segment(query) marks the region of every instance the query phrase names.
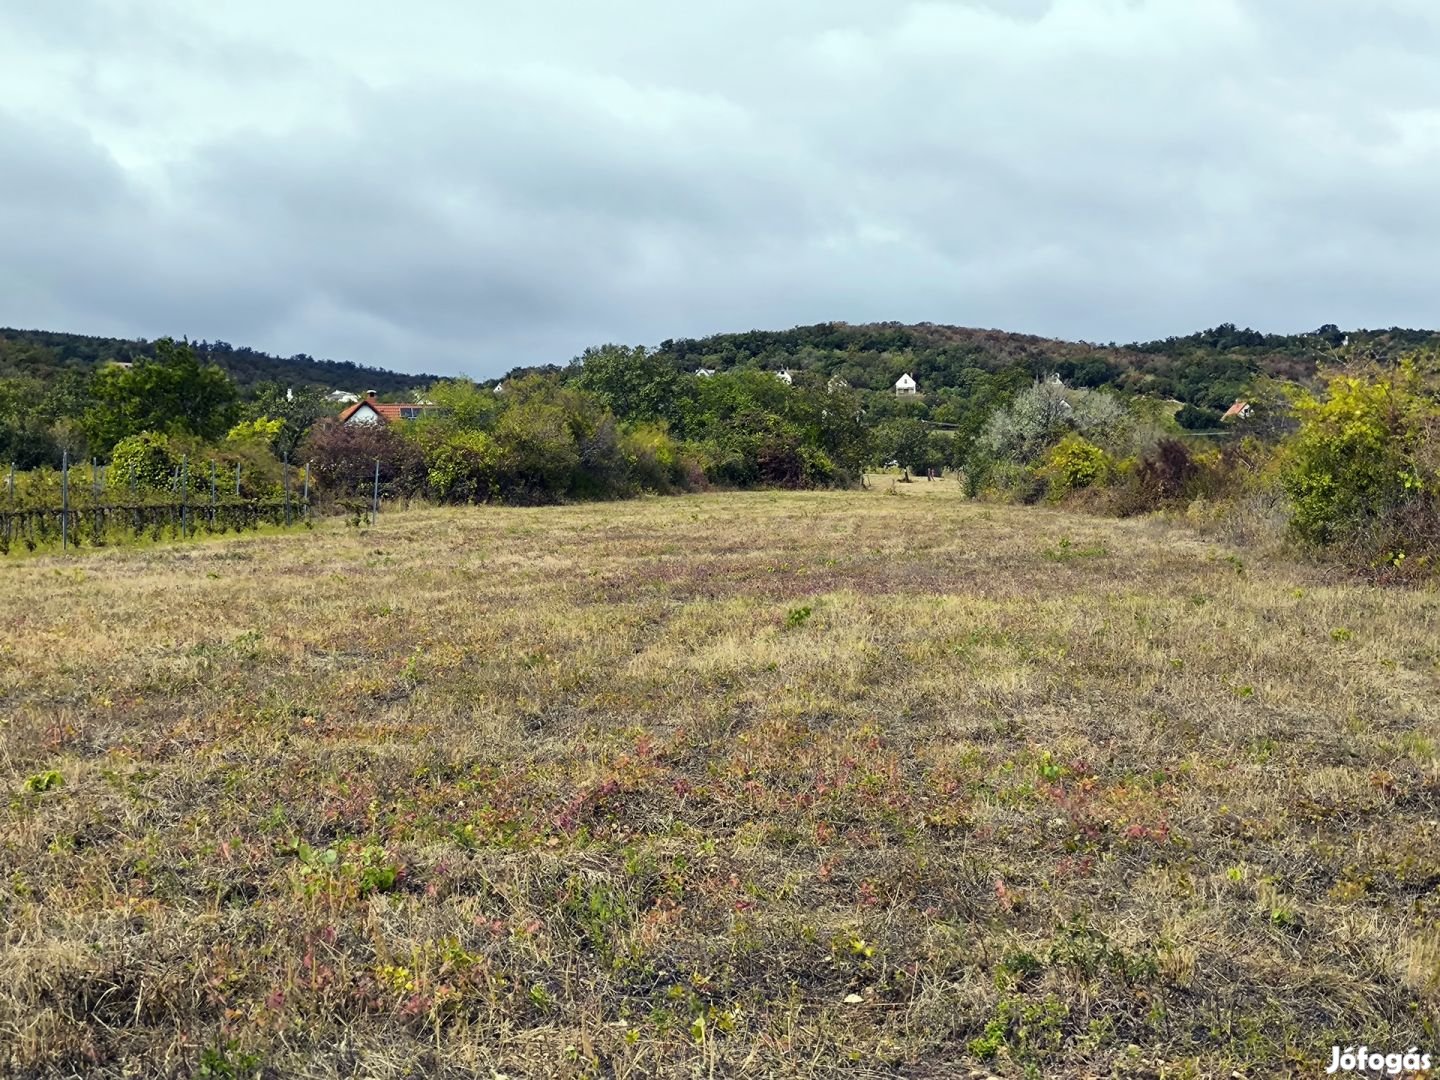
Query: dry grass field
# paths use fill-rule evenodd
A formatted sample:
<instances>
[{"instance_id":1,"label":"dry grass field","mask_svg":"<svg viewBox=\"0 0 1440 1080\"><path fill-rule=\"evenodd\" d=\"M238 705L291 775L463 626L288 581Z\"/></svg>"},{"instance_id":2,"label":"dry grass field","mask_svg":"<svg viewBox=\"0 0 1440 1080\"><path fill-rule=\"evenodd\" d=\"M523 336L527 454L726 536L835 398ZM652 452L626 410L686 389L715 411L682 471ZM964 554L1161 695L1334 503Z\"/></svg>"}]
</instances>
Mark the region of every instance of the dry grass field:
<instances>
[{"instance_id":1,"label":"dry grass field","mask_svg":"<svg viewBox=\"0 0 1440 1080\"><path fill-rule=\"evenodd\" d=\"M0 913L0 1075L31 1076L385 1077L1000 1076L1202 1077L1320 1075L1333 1044L1440 1051L1440 595L1331 581L1323 570L1223 548L1161 525L965 503L948 484L860 492L711 495L556 508L413 511L361 530L324 522L314 532L0 562Z\"/></svg>"}]
</instances>

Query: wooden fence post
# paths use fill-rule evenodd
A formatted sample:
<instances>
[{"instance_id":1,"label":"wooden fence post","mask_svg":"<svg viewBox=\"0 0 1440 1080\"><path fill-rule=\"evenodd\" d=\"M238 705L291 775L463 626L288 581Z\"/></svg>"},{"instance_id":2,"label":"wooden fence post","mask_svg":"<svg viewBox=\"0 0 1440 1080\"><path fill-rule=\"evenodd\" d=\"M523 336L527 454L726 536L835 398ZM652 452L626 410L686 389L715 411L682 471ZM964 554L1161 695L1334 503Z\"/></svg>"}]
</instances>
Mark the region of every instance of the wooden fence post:
<instances>
[{"instance_id":1,"label":"wooden fence post","mask_svg":"<svg viewBox=\"0 0 1440 1080\"><path fill-rule=\"evenodd\" d=\"M68 552L68 513L69 509L68 492L68 474L69 466L68 449L62 451L62 476L61 480L62 494L61 528L62 536L62 553Z\"/></svg>"},{"instance_id":2,"label":"wooden fence post","mask_svg":"<svg viewBox=\"0 0 1440 1080\"><path fill-rule=\"evenodd\" d=\"M100 491L98 461L95 457L92 457L91 469L92 473L92 492L94 536L99 537L103 533L104 515L103 510L100 506Z\"/></svg>"}]
</instances>

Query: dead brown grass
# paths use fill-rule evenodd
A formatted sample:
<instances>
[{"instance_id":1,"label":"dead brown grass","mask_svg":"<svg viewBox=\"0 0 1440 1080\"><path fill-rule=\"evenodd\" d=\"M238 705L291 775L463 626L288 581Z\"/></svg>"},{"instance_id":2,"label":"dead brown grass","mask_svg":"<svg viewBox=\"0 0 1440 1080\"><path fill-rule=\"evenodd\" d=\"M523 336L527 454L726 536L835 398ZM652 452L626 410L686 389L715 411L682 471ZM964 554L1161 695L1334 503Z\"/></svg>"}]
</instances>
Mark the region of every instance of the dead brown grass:
<instances>
[{"instance_id":1,"label":"dead brown grass","mask_svg":"<svg viewBox=\"0 0 1440 1080\"><path fill-rule=\"evenodd\" d=\"M380 527L0 563L3 837L0 1071L13 1076L522 1076L865 1075L1250 1076L1318 1073L1333 1043L1440 1049L1440 596L1327 582L1318 570L1253 559L1164 526L964 503L952 488L923 481L888 492L715 495L565 508L425 511L383 519Z\"/></svg>"}]
</instances>

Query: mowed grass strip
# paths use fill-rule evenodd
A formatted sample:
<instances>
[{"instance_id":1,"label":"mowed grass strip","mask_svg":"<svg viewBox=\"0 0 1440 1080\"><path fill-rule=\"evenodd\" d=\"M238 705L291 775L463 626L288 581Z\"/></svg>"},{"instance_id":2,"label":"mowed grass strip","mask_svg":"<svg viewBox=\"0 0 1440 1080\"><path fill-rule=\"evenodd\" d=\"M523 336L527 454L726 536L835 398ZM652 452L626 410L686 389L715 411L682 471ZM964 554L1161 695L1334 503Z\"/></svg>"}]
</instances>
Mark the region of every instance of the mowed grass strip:
<instances>
[{"instance_id":1,"label":"mowed grass strip","mask_svg":"<svg viewBox=\"0 0 1440 1080\"><path fill-rule=\"evenodd\" d=\"M422 511L383 518L374 530L324 523L313 533L0 564L0 781L7 792L0 841L0 1071L6 1075L425 1076L1310 1075L1329 1063L1331 1044L1440 1049L1440 595L1331 582L1321 569L1259 559L1160 526L965 503L947 488L905 493L727 494L560 508Z\"/></svg>"}]
</instances>

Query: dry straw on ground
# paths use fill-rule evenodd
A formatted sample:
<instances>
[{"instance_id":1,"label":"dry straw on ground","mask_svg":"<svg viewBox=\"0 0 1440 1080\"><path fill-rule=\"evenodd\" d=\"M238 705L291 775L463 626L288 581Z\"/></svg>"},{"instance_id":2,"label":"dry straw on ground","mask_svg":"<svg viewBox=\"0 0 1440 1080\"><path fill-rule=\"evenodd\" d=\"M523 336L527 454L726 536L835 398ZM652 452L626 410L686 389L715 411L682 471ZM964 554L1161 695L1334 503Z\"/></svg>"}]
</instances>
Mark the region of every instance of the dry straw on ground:
<instances>
[{"instance_id":1,"label":"dry straw on ground","mask_svg":"<svg viewBox=\"0 0 1440 1080\"><path fill-rule=\"evenodd\" d=\"M904 493L729 494L561 508L421 511L350 529L0 564L0 780L7 792L0 842L0 1073L11 1076L967 1076L1251 1076L1318 1073L1333 1043L1440 1050L1440 595L1327 582L1321 571L1233 552L1161 526L964 503L951 488L919 482Z\"/></svg>"}]
</instances>

